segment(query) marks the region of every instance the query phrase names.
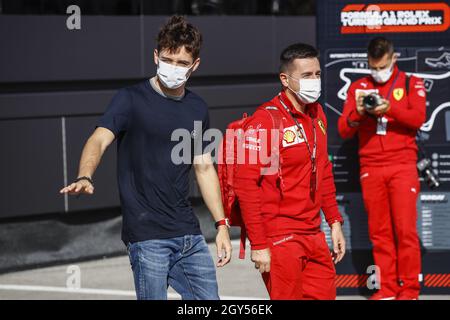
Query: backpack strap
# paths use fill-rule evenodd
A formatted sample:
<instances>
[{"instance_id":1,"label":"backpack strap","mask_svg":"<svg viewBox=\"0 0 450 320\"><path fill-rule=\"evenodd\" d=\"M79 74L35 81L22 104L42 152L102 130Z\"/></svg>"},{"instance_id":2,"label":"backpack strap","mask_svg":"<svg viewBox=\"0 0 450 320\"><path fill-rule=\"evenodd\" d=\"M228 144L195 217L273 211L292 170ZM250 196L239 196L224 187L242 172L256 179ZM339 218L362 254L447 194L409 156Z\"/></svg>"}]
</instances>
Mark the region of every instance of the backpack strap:
<instances>
[{"instance_id":1,"label":"backpack strap","mask_svg":"<svg viewBox=\"0 0 450 320\"><path fill-rule=\"evenodd\" d=\"M406 94L408 97L409 93L410 79L412 78L405 73L405 84Z\"/></svg>"},{"instance_id":2,"label":"backpack strap","mask_svg":"<svg viewBox=\"0 0 450 320\"><path fill-rule=\"evenodd\" d=\"M274 106L265 106L264 109L268 113L271 118L273 127L279 130L279 144L277 148L272 147L272 157L277 157L279 162L278 171L278 175L280 182L280 190L282 191L284 187L284 183L282 173L282 169L283 159L280 152L282 144L284 125L283 127L282 115L278 107Z\"/></svg>"},{"instance_id":3,"label":"backpack strap","mask_svg":"<svg viewBox=\"0 0 450 320\"><path fill-rule=\"evenodd\" d=\"M279 151L281 146L284 126L283 128L282 116L280 110L275 106L266 106L261 109L267 111L272 121L273 128L278 128L280 131L279 147L275 149L276 153L271 155L279 158L278 174L280 181L280 185L284 187L284 183L282 178L281 169L282 159ZM247 233L246 229L244 225L241 226L240 244L239 259L244 259L245 257L246 245Z\"/></svg>"},{"instance_id":4,"label":"backpack strap","mask_svg":"<svg viewBox=\"0 0 450 320\"><path fill-rule=\"evenodd\" d=\"M234 172L233 168L235 165L234 160L234 153L235 149L234 140L234 134L232 135L227 134L227 130L225 133L225 145L223 146L225 150L223 150L224 154L224 163L227 167L227 171L226 182L228 186L232 186L234 179ZM234 123L239 123L239 127L245 122L248 117L248 113L243 113L242 118ZM232 189L228 189L228 196L233 196L234 193Z\"/></svg>"}]
</instances>

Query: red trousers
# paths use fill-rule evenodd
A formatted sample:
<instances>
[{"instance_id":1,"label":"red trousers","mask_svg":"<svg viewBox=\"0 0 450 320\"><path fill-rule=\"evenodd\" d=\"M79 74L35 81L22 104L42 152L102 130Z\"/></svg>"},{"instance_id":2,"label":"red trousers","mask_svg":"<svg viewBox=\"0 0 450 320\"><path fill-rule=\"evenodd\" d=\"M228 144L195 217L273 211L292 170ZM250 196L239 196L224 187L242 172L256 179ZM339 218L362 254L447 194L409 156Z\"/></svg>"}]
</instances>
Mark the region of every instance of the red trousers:
<instances>
[{"instance_id":1,"label":"red trousers","mask_svg":"<svg viewBox=\"0 0 450 320\"><path fill-rule=\"evenodd\" d=\"M276 300L292 300L309 299L332 300L336 299L336 289L335 285L336 273L329 249L323 231L313 235L306 235L294 234L270 238L271 244L271 271L268 273L263 273L263 279L271 299Z\"/></svg>"},{"instance_id":2,"label":"red trousers","mask_svg":"<svg viewBox=\"0 0 450 320\"><path fill-rule=\"evenodd\" d=\"M420 289L419 276L421 269L421 254L419 240L417 232L417 212L416 203L420 187L417 171L415 164L394 165L375 167L362 167L360 176L364 202L368 216L369 234L373 247L373 254L375 263L380 269L380 277L381 291L384 296L397 296L418 297ZM404 284L399 286L400 281Z\"/></svg>"}]
</instances>

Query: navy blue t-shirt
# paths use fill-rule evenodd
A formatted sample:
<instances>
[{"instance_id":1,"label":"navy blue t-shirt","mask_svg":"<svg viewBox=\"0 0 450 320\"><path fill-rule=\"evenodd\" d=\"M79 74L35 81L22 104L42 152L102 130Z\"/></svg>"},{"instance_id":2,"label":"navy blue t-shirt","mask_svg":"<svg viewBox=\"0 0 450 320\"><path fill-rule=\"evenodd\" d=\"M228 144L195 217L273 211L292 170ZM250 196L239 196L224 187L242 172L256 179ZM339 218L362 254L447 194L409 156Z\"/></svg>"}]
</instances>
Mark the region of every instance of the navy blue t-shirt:
<instances>
[{"instance_id":1,"label":"navy blue t-shirt","mask_svg":"<svg viewBox=\"0 0 450 320\"><path fill-rule=\"evenodd\" d=\"M201 234L199 223L189 200L189 175L194 154L200 154L206 144L195 138L195 144L201 148L194 148L194 136L199 137L199 126L194 132L194 121L201 121L203 132L209 127L209 121L207 105L201 98L189 90L185 90L185 96L179 101L163 97L153 89L148 80L120 90L114 97L103 116L98 120L97 127L107 128L113 132L117 140L117 175L123 218L122 240L125 244L152 239L162 239L183 236L189 234ZM173 149L181 141L172 141L172 132L177 129L186 129L191 140L190 162L179 164L173 163L171 156ZM175 152L185 156L183 152ZM200 150L195 153L193 149Z\"/></svg>"}]
</instances>

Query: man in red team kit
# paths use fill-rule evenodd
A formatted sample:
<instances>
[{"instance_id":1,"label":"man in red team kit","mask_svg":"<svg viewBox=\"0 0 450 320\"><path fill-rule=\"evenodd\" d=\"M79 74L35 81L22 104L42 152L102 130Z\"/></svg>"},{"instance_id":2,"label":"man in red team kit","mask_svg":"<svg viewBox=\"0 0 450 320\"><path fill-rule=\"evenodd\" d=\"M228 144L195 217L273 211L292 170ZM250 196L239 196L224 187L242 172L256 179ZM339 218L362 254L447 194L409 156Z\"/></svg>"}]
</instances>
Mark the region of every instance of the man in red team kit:
<instances>
[{"instance_id":1,"label":"man in red team kit","mask_svg":"<svg viewBox=\"0 0 450 320\"><path fill-rule=\"evenodd\" d=\"M345 139L357 134L359 139L360 177L364 203L368 214L369 234L373 247L374 261L379 268L380 290L370 299L417 299L419 295L419 276L421 269L421 255L416 225L417 217L416 202L420 187L416 166L418 149L415 140L416 133L425 120L425 91L422 80L398 70L392 42L379 36L370 41L368 48L368 61L372 74L356 81L349 87L343 113L338 122L339 133ZM375 92L381 97L366 98Z\"/></svg>"},{"instance_id":2,"label":"man in red team kit","mask_svg":"<svg viewBox=\"0 0 450 320\"><path fill-rule=\"evenodd\" d=\"M332 168L327 151L327 120L320 104L316 102L320 95L321 89L320 75L321 71L316 48L306 44L294 44L285 49L281 54L280 79L282 86L282 91L270 101L263 104L257 110L244 124L245 136L244 146L247 151L258 151L258 159L253 163L248 160L236 166L235 179L235 190L252 250L251 257L257 269L263 274L263 278L271 299L336 299L335 279L336 273L333 262L337 263L343 258L345 251L345 242L341 226L343 220L337 206ZM330 253L324 234L320 229L321 219L320 210L321 208L331 229L334 253ZM270 174L269 165L261 160L266 149L268 159L275 155L280 166ZM271 140L275 133L281 135L280 139Z\"/></svg>"}]
</instances>

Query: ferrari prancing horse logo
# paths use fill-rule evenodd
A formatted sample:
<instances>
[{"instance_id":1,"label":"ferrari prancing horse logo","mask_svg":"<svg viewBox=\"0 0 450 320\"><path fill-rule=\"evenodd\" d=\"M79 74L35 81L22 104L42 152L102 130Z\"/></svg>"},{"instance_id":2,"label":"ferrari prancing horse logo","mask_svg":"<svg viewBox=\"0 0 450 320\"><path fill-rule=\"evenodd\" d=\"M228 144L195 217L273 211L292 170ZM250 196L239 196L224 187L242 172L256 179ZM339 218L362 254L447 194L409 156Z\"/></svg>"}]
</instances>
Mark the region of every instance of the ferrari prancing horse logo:
<instances>
[{"instance_id":1,"label":"ferrari prancing horse logo","mask_svg":"<svg viewBox=\"0 0 450 320\"><path fill-rule=\"evenodd\" d=\"M398 101L401 100L404 94L404 89L402 88L396 88L398 89L394 89L393 93L394 99Z\"/></svg>"},{"instance_id":2,"label":"ferrari prancing horse logo","mask_svg":"<svg viewBox=\"0 0 450 320\"><path fill-rule=\"evenodd\" d=\"M324 135L326 135L326 129L324 123L323 124L322 120L319 119L318 122L319 126L321 129Z\"/></svg>"}]
</instances>

